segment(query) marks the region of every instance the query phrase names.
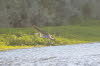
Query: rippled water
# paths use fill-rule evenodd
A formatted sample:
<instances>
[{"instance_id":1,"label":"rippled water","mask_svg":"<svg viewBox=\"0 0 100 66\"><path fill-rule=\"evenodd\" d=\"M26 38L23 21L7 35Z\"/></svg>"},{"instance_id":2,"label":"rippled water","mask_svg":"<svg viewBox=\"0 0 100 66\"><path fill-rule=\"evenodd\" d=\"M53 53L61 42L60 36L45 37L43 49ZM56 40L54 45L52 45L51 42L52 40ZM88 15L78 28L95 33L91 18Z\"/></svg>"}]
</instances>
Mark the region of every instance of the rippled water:
<instances>
[{"instance_id":1,"label":"rippled water","mask_svg":"<svg viewBox=\"0 0 100 66\"><path fill-rule=\"evenodd\" d=\"M0 66L100 66L100 43L91 43L87 44L82 44L74 45L58 46L37 48L21 49L16 50L2 51L0 53Z\"/></svg>"}]
</instances>

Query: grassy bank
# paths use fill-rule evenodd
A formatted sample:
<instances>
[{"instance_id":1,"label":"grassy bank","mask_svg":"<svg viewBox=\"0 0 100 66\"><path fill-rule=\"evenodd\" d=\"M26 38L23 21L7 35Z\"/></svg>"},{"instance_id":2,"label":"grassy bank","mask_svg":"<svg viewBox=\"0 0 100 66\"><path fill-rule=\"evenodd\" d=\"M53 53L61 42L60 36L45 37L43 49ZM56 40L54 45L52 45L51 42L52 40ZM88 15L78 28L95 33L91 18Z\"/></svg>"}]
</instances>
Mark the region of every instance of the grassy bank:
<instances>
[{"instance_id":1,"label":"grassy bank","mask_svg":"<svg viewBox=\"0 0 100 66\"><path fill-rule=\"evenodd\" d=\"M64 45L71 44L82 43L95 42L100 41L100 27L98 26L81 26L77 25L71 26L72 25L68 26L60 26L52 27L54 26L50 27L43 27L41 28L53 35L53 37L57 40L53 41L46 39L44 39L39 37L35 34L34 33L38 32L32 28L0 28L0 50L16 49L21 48L37 47L45 46L49 46Z\"/></svg>"},{"instance_id":2,"label":"grassy bank","mask_svg":"<svg viewBox=\"0 0 100 66\"><path fill-rule=\"evenodd\" d=\"M81 40L86 41L95 42L96 41L100 41L100 26L87 26L73 25L75 26L71 25L73 26L69 25L71 26L63 26L57 27L53 27L43 28L46 30L50 33L54 34L54 33L58 36L65 38L72 39L79 40L83 41Z\"/></svg>"}]
</instances>

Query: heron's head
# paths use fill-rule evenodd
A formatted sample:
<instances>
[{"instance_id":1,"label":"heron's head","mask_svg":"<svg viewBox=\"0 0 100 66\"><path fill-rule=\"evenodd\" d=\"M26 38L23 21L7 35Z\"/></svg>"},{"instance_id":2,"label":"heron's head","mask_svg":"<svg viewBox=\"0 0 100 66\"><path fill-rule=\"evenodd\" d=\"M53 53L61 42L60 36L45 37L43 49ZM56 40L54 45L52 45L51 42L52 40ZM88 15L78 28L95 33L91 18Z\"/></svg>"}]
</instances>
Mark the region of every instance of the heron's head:
<instances>
[{"instance_id":1,"label":"heron's head","mask_svg":"<svg viewBox=\"0 0 100 66\"><path fill-rule=\"evenodd\" d=\"M51 36L53 35L49 35L49 39L54 40L56 39Z\"/></svg>"},{"instance_id":2,"label":"heron's head","mask_svg":"<svg viewBox=\"0 0 100 66\"><path fill-rule=\"evenodd\" d=\"M54 38L50 38L52 40L56 40Z\"/></svg>"}]
</instances>

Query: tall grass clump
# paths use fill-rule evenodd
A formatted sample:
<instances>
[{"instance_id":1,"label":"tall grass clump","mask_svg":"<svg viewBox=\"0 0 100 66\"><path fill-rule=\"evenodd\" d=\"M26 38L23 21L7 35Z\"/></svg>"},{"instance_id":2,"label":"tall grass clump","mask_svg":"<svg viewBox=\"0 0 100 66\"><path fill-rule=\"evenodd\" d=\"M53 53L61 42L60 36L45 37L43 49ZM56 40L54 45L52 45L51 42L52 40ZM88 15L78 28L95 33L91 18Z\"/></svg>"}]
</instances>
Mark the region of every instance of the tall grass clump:
<instances>
[{"instance_id":1,"label":"tall grass clump","mask_svg":"<svg viewBox=\"0 0 100 66\"><path fill-rule=\"evenodd\" d=\"M20 36L9 34L5 35L7 34L3 34L1 38L0 39L0 45L13 46L26 46L24 45L28 46L32 46L41 45L47 46L56 45L62 45L69 44L80 43L84 42L83 43L87 41L85 41L73 40L65 38L58 37L54 36L55 38L55 40L54 41L47 39L38 37L37 35L32 35L24 34Z\"/></svg>"}]
</instances>

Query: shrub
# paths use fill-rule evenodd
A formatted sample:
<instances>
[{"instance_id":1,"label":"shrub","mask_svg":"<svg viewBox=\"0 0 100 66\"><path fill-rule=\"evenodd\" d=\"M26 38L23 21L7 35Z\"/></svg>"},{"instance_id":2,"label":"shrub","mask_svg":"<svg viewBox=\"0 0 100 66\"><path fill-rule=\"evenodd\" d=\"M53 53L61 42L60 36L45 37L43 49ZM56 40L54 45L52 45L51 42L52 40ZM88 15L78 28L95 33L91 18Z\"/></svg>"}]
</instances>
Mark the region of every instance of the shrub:
<instances>
[{"instance_id":1,"label":"shrub","mask_svg":"<svg viewBox=\"0 0 100 66\"><path fill-rule=\"evenodd\" d=\"M32 45L33 41L30 35L26 35L25 33L25 35L18 37L15 35L11 35L8 39L9 45Z\"/></svg>"},{"instance_id":2,"label":"shrub","mask_svg":"<svg viewBox=\"0 0 100 66\"><path fill-rule=\"evenodd\" d=\"M0 46L6 46L6 42L0 42Z\"/></svg>"}]
</instances>

